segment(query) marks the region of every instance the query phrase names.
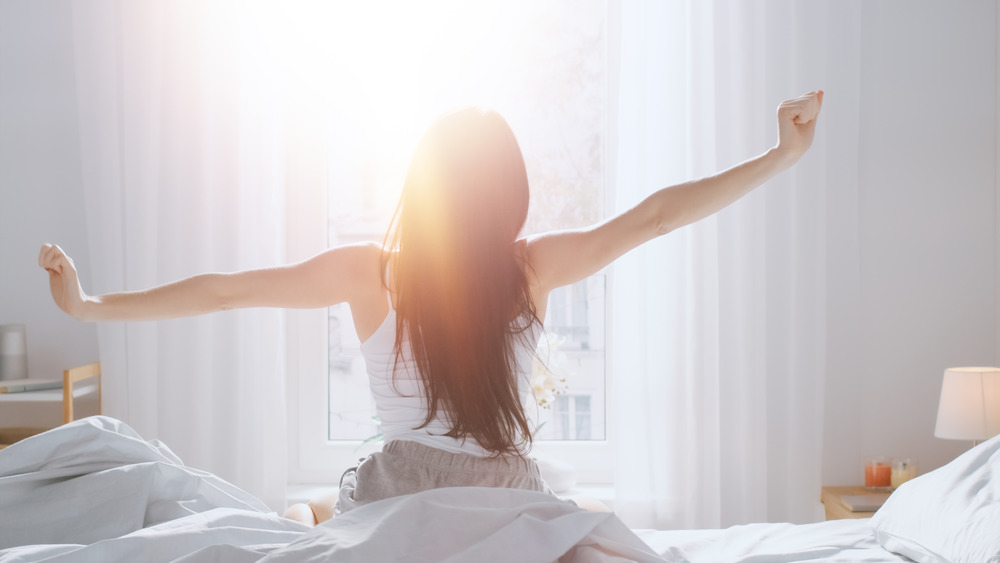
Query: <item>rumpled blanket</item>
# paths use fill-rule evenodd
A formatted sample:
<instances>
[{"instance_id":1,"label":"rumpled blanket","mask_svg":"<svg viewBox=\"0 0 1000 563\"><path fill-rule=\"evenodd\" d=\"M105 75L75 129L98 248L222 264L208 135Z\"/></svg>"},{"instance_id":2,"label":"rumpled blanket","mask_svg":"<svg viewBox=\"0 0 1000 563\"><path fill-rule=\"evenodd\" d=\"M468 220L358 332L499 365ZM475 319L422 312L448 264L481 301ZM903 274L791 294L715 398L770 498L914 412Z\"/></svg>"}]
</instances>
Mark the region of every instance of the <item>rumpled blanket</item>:
<instances>
[{"instance_id":1,"label":"rumpled blanket","mask_svg":"<svg viewBox=\"0 0 1000 563\"><path fill-rule=\"evenodd\" d=\"M662 561L657 555L613 514L588 513L542 493L509 489L469 488L437 489L368 504L313 529L278 516L250 494L210 473L187 467L163 443L145 441L123 422L103 416L77 421L17 443L0 452L0 562L29 561L133 561L234 562L271 561L539 561Z\"/></svg>"}]
</instances>

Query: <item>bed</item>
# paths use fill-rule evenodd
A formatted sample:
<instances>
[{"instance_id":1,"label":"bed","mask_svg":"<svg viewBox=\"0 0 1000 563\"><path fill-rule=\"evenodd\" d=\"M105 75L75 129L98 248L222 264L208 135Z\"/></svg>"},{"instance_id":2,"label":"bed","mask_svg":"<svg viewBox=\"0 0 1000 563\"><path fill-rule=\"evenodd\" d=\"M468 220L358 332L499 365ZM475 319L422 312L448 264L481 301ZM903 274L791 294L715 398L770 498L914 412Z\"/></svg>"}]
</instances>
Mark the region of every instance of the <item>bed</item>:
<instances>
[{"instance_id":1,"label":"bed","mask_svg":"<svg viewBox=\"0 0 1000 563\"><path fill-rule=\"evenodd\" d=\"M719 530L630 530L613 514L589 513L537 492L472 487L441 489L371 503L313 529L280 517L253 496L212 474L185 466L163 443L145 441L124 423L107 417L91 417L29 438L0 451L0 562L49 561L309 562L314 561L698 561L731 562L852 561L1000 561L1000 436L980 445L946 466L904 484L873 518L798 525L776 523L743 525Z\"/></svg>"}]
</instances>

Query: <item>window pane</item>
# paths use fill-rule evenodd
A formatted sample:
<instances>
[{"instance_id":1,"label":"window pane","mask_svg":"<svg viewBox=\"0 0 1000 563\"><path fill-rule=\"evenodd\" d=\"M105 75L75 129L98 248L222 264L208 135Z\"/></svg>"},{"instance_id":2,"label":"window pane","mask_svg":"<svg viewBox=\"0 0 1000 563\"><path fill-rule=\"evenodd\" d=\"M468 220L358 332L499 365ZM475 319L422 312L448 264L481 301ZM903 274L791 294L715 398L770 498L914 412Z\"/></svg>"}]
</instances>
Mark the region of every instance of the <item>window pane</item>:
<instances>
[{"instance_id":1,"label":"window pane","mask_svg":"<svg viewBox=\"0 0 1000 563\"><path fill-rule=\"evenodd\" d=\"M573 431L571 425L570 404L567 396L558 396L553 407L553 411L554 435L556 439L565 440L572 439Z\"/></svg>"},{"instance_id":2,"label":"window pane","mask_svg":"<svg viewBox=\"0 0 1000 563\"><path fill-rule=\"evenodd\" d=\"M573 396L574 402L575 434L574 439L579 440L589 440L591 435L590 396L581 395Z\"/></svg>"}]
</instances>

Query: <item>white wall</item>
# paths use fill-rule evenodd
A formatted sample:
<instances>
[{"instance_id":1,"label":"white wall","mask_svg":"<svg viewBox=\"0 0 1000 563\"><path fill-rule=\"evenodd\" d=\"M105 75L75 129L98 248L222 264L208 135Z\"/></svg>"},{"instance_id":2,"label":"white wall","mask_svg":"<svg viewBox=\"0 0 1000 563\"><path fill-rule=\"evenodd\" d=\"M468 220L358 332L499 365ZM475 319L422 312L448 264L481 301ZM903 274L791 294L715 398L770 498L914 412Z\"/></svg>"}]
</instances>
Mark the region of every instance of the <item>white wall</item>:
<instances>
[{"instance_id":1,"label":"white wall","mask_svg":"<svg viewBox=\"0 0 1000 563\"><path fill-rule=\"evenodd\" d=\"M922 472L943 465L972 444L933 438L941 377L946 367L1000 364L997 328L997 201L996 162L997 6L992 2L928 2L897 1L862 3L860 107L856 209L841 209L829 220L831 259L828 276L829 335L823 484L861 484L864 459L877 455L917 458Z\"/></svg>"},{"instance_id":2,"label":"white wall","mask_svg":"<svg viewBox=\"0 0 1000 563\"><path fill-rule=\"evenodd\" d=\"M79 165L74 84L71 15L69 1L47 0L4 0L0 2L0 323L24 323L27 327L29 373L34 377L61 377L62 369L98 360L96 328L73 321L54 306L49 295L46 274L37 267L37 253L42 242L55 242L81 258L88 252ZM27 423L9 402L0 404L0 426Z\"/></svg>"}]
</instances>

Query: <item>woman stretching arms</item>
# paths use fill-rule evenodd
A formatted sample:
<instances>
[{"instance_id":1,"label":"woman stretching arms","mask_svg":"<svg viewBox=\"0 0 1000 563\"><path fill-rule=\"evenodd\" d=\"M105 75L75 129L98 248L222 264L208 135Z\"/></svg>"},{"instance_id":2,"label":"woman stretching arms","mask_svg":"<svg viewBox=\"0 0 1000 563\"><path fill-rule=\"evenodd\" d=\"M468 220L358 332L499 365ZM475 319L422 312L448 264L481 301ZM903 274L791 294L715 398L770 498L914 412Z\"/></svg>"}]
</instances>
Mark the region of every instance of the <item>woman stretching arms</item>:
<instances>
[{"instance_id":1,"label":"woman stretching arms","mask_svg":"<svg viewBox=\"0 0 1000 563\"><path fill-rule=\"evenodd\" d=\"M142 291L89 296L81 288L73 261L57 246L43 245L38 264L48 272L52 297L61 310L82 321L156 320L245 307L319 308L345 302L350 306L383 428L385 447L343 474L337 493L290 509L287 516L315 523L374 500L445 486L490 486L549 491L533 461L527 455L532 438L522 403L528 392L527 378L550 291L586 278L639 244L715 213L796 162L811 144L823 93L812 92L778 106L778 143L764 154L710 177L659 190L628 211L591 227L518 238L528 211L528 185L523 158L511 129L498 113L469 107L441 116L425 133L411 161L393 222L382 244L373 242L336 247L297 264L225 274L207 273Z\"/></svg>"}]
</instances>

